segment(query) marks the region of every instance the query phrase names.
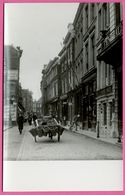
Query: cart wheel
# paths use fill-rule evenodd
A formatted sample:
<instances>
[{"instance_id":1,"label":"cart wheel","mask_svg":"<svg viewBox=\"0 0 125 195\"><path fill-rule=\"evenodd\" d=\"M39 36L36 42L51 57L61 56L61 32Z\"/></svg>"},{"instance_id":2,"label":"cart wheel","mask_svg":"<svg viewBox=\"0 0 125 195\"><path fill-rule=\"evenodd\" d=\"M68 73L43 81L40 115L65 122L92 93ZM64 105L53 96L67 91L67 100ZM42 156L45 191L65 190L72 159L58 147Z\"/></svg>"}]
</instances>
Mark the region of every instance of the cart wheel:
<instances>
[{"instance_id":1,"label":"cart wheel","mask_svg":"<svg viewBox=\"0 0 125 195\"><path fill-rule=\"evenodd\" d=\"M60 134L58 132L58 142L60 142Z\"/></svg>"}]
</instances>

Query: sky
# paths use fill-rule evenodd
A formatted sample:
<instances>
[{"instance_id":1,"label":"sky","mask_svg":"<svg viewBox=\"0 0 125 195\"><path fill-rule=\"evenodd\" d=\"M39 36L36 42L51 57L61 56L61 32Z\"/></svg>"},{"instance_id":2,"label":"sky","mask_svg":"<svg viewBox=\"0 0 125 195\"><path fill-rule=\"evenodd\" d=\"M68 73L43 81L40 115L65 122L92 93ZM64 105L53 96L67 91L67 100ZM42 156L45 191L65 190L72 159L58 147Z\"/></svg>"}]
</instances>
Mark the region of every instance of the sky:
<instances>
[{"instance_id":1,"label":"sky","mask_svg":"<svg viewBox=\"0 0 125 195\"><path fill-rule=\"evenodd\" d=\"M50 60L58 55L62 47L63 40L66 35L68 31L67 27L69 23L72 23L74 19L78 7L78 3L20 3L6 3L5 6L5 18L4 29L5 27L4 34L4 45L12 45L15 47L20 46L23 52L20 62L20 79L21 85L23 89L28 89L33 92L33 99L38 100L41 96L40 86L40 82L42 77L42 71L44 64L48 64Z\"/></svg>"}]
</instances>

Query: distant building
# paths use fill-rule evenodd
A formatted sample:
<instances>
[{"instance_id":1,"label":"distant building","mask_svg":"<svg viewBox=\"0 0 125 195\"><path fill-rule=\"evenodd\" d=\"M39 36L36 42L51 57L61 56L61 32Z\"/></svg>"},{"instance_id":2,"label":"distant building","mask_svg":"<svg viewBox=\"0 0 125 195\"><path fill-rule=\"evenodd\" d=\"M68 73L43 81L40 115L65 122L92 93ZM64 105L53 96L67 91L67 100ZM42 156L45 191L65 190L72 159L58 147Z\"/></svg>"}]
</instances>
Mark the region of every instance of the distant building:
<instances>
[{"instance_id":1,"label":"distant building","mask_svg":"<svg viewBox=\"0 0 125 195\"><path fill-rule=\"evenodd\" d=\"M68 72L67 57L67 53L65 45L64 46L58 55L59 55L60 71L59 75L60 77L60 118L63 122L64 117L67 122L68 118L68 93L67 95L68 91Z\"/></svg>"},{"instance_id":2,"label":"distant building","mask_svg":"<svg viewBox=\"0 0 125 195\"><path fill-rule=\"evenodd\" d=\"M43 95L42 99L43 115L49 115L51 114L58 115L59 111L58 99L59 93L59 89L60 85L59 84L59 79L58 75L59 71L59 61L57 57L54 58L54 59L50 61L43 71L43 79L41 83L41 87L42 97Z\"/></svg>"},{"instance_id":3,"label":"distant building","mask_svg":"<svg viewBox=\"0 0 125 195\"><path fill-rule=\"evenodd\" d=\"M22 93L23 90L21 86L21 83L19 83L18 94L18 112L23 112L24 114L25 110L23 102L23 91Z\"/></svg>"},{"instance_id":4,"label":"distant building","mask_svg":"<svg viewBox=\"0 0 125 195\"><path fill-rule=\"evenodd\" d=\"M46 90L47 88L46 77L46 73L45 68L46 70L47 65L44 65L44 69L42 71L42 79L40 83L41 97L42 111L42 115L46 115L47 111L46 103L47 99L47 94Z\"/></svg>"},{"instance_id":5,"label":"distant building","mask_svg":"<svg viewBox=\"0 0 125 195\"><path fill-rule=\"evenodd\" d=\"M36 101L33 101L33 112L36 113L36 114L38 118L42 116L42 102L41 97L38 101L34 100Z\"/></svg>"},{"instance_id":6,"label":"distant building","mask_svg":"<svg viewBox=\"0 0 125 195\"><path fill-rule=\"evenodd\" d=\"M73 24L70 23L68 26L68 33L67 33L63 43L64 44L65 52L65 56L66 60L64 61L63 60L63 56L60 51L60 54L59 52L60 58L60 62L61 70L62 70L60 80L64 79L66 80L65 87L67 90L65 92L67 95L67 99L66 104L62 105L65 107L67 107L68 112L67 113L67 118L66 118L68 123L69 123L73 120L74 112L74 82L77 75L75 72L74 61L74 46L75 32ZM64 64L62 64L66 61L66 65L65 63L66 68L64 72L63 72L63 68ZM61 92L61 95L63 95L63 89ZM66 113L64 109L64 111L64 116ZM63 76L62 74L63 73Z\"/></svg>"},{"instance_id":7,"label":"distant building","mask_svg":"<svg viewBox=\"0 0 125 195\"><path fill-rule=\"evenodd\" d=\"M25 112L29 112L29 113L33 111L33 103L32 92L27 89L22 89L22 93L23 105L25 109Z\"/></svg>"}]
</instances>

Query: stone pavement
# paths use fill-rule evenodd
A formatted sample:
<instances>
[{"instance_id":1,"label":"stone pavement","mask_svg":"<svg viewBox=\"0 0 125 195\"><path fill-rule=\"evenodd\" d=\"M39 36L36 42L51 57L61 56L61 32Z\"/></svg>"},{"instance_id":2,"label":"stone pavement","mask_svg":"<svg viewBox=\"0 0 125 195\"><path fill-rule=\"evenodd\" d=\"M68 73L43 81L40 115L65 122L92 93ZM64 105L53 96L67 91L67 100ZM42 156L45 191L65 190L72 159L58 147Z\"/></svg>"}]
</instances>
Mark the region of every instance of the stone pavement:
<instances>
[{"instance_id":1,"label":"stone pavement","mask_svg":"<svg viewBox=\"0 0 125 195\"><path fill-rule=\"evenodd\" d=\"M24 124L24 126L21 136L20 134L17 126L9 127L5 129L4 127L3 136L3 156L4 160L8 160L8 156L9 157L12 157L9 160L16 160L17 156L19 152L20 148L22 142L27 129L30 128L27 124Z\"/></svg>"},{"instance_id":2,"label":"stone pavement","mask_svg":"<svg viewBox=\"0 0 125 195\"><path fill-rule=\"evenodd\" d=\"M69 131L67 130L62 134L61 139L59 144L56 136L55 138L54 136L53 140L52 140L47 137L37 137L37 142L35 142L33 137L32 136L29 132L29 130L34 126L29 126L28 124L24 124L24 128L22 133L20 136L17 126L16 126L5 131L4 132L4 151L3 149L4 156L4 160L58 160L110 160L121 160L122 158L122 148L112 144L108 144L104 142L99 141L89 137L91 136L83 136L79 134L74 131Z\"/></svg>"},{"instance_id":3,"label":"stone pavement","mask_svg":"<svg viewBox=\"0 0 125 195\"><path fill-rule=\"evenodd\" d=\"M18 153L19 154L21 154L20 147L21 149L21 144L23 140L24 136L31 127L27 124L24 124L24 131L23 129L22 135L20 135L18 130L17 126L11 127L8 129L4 130L4 159L6 159L7 161L8 156L12 156L12 159L10 160L14 160L17 159L17 155L19 157ZM79 134L82 134L88 137L90 137L99 141L99 142L103 142L108 143L114 145L115 145L122 148L122 143L118 143L117 140L117 138L113 138L105 137L100 136L100 138L97 138L97 133L95 132L79 129L76 132L75 128L72 128L72 130L69 130L69 126L65 126L65 129L68 131ZM34 144L34 140L31 140ZM8 151L10 153L12 154L8 154ZM8 149L9 146L9 151Z\"/></svg>"},{"instance_id":4,"label":"stone pavement","mask_svg":"<svg viewBox=\"0 0 125 195\"><path fill-rule=\"evenodd\" d=\"M3 128L4 132L5 131L8 129L12 128L12 126L8 125L4 125Z\"/></svg>"},{"instance_id":5,"label":"stone pavement","mask_svg":"<svg viewBox=\"0 0 125 195\"><path fill-rule=\"evenodd\" d=\"M70 127L69 126L65 126L65 128L69 131L71 131L75 133L83 134L84 135L100 141L116 145L120 147L122 147L122 142L124 141L121 141L121 143L118 143L118 138L106 137L102 135L101 134L99 138L97 138L97 132L92 131L88 130L83 130L78 128L77 132L73 126L72 130L68 128Z\"/></svg>"}]
</instances>

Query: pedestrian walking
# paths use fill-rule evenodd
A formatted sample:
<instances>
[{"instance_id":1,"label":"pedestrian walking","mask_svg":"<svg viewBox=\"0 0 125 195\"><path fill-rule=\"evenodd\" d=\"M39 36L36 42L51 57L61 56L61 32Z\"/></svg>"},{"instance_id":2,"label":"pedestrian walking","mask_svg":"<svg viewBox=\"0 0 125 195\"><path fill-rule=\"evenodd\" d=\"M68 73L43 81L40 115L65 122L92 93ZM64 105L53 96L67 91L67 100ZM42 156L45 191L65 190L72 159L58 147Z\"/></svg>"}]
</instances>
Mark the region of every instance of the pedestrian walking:
<instances>
[{"instance_id":1,"label":"pedestrian walking","mask_svg":"<svg viewBox=\"0 0 125 195\"><path fill-rule=\"evenodd\" d=\"M17 120L18 127L20 135L21 134L22 134L23 127L24 119L23 114L21 113L19 113Z\"/></svg>"},{"instance_id":2,"label":"pedestrian walking","mask_svg":"<svg viewBox=\"0 0 125 195\"><path fill-rule=\"evenodd\" d=\"M36 127L38 123L37 120L37 116L34 112L33 116L33 120L35 128Z\"/></svg>"}]
</instances>

